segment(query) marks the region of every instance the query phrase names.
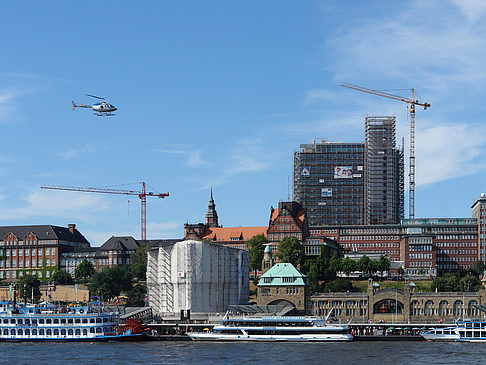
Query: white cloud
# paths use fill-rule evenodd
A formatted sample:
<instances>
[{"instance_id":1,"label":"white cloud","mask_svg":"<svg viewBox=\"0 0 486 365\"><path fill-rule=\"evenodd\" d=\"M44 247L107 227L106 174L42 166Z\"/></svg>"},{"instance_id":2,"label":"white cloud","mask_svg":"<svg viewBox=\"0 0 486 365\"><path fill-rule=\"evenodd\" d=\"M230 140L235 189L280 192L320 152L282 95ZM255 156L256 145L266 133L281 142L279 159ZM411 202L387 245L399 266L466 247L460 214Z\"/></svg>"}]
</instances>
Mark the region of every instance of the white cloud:
<instances>
[{"instance_id":1,"label":"white cloud","mask_svg":"<svg viewBox=\"0 0 486 365\"><path fill-rule=\"evenodd\" d=\"M417 145L416 182L417 186L430 184L458 177L470 176L482 171L486 170L486 159L483 152L486 146L486 128L472 126L465 124L461 124L453 126L440 126L421 129L417 135Z\"/></svg>"},{"instance_id":2,"label":"white cloud","mask_svg":"<svg viewBox=\"0 0 486 365\"><path fill-rule=\"evenodd\" d=\"M68 192L61 193L51 191L41 190L28 193L23 207L10 209L4 206L0 212L0 219L7 220L27 220L33 216L54 217L61 216L88 221L96 221L93 213L101 212L106 210L108 206L106 202L106 198L92 194L83 194Z\"/></svg>"},{"instance_id":3,"label":"white cloud","mask_svg":"<svg viewBox=\"0 0 486 365\"><path fill-rule=\"evenodd\" d=\"M475 21L486 16L486 2L483 0L453 0L453 2L468 19Z\"/></svg>"},{"instance_id":4,"label":"white cloud","mask_svg":"<svg viewBox=\"0 0 486 365\"><path fill-rule=\"evenodd\" d=\"M0 121L4 121L13 115L16 111L16 99L21 93L15 90L11 89L4 89L0 91Z\"/></svg>"},{"instance_id":5,"label":"white cloud","mask_svg":"<svg viewBox=\"0 0 486 365\"><path fill-rule=\"evenodd\" d=\"M205 165L207 163L202 160L202 151L196 149L191 146L187 145L170 145L168 149L154 149L155 152L171 154L180 155L186 157L186 163L191 166Z\"/></svg>"},{"instance_id":6,"label":"white cloud","mask_svg":"<svg viewBox=\"0 0 486 365\"><path fill-rule=\"evenodd\" d=\"M96 147L89 145L85 145L85 146L78 148L74 148L64 152L59 153L60 157L64 159L72 159L80 157L82 155L91 154L95 152L96 151Z\"/></svg>"}]
</instances>

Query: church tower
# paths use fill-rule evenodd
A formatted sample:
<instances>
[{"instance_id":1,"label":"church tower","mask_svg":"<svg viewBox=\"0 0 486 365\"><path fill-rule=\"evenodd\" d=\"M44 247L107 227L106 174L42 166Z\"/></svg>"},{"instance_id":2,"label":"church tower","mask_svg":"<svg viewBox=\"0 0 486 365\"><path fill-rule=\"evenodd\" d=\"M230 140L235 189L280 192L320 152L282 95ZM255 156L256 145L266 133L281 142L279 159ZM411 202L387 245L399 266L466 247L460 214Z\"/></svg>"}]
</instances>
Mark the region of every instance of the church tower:
<instances>
[{"instance_id":1,"label":"church tower","mask_svg":"<svg viewBox=\"0 0 486 365\"><path fill-rule=\"evenodd\" d=\"M211 228L215 227L219 227L218 218L213 197L212 186L211 189L211 195L208 207L208 210L206 214L205 222L206 226Z\"/></svg>"}]
</instances>

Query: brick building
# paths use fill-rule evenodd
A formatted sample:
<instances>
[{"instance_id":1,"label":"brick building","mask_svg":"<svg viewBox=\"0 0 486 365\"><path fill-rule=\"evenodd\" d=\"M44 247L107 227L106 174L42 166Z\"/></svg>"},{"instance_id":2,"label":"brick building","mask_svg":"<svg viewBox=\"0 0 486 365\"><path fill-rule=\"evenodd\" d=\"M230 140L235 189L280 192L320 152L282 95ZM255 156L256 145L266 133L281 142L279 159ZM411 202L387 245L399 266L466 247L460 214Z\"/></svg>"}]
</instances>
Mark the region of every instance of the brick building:
<instances>
[{"instance_id":1,"label":"brick building","mask_svg":"<svg viewBox=\"0 0 486 365\"><path fill-rule=\"evenodd\" d=\"M68 227L62 227L51 225L4 226L0 227L0 247L4 256L0 259L0 279L14 280L17 279L25 273L33 274L44 280L48 280L52 275L60 266L60 260L62 253L69 251L74 247L81 248L87 248L91 245L86 239L76 228L75 224L69 224Z\"/></svg>"}]
</instances>

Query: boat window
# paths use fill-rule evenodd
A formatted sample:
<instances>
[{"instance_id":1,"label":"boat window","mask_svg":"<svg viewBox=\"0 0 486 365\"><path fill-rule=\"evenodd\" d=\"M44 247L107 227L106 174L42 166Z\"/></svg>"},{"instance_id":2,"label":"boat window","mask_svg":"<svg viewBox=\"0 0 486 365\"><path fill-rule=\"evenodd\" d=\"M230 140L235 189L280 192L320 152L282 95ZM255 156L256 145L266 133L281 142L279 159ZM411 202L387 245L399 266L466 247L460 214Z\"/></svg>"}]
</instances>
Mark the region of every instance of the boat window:
<instances>
[{"instance_id":1,"label":"boat window","mask_svg":"<svg viewBox=\"0 0 486 365\"><path fill-rule=\"evenodd\" d=\"M59 324L59 320L60 319L56 318L54 319L53 320L54 325L55 324Z\"/></svg>"},{"instance_id":2,"label":"boat window","mask_svg":"<svg viewBox=\"0 0 486 365\"><path fill-rule=\"evenodd\" d=\"M25 331L25 335L29 335L30 337L30 329L26 329Z\"/></svg>"},{"instance_id":3,"label":"boat window","mask_svg":"<svg viewBox=\"0 0 486 365\"><path fill-rule=\"evenodd\" d=\"M22 329L18 329L18 333L16 334L20 335L23 335L23 330Z\"/></svg>"},{"instance_id":4,"label":"boat window","mask_svg":"<svg viewBox=\"0 0 486 365\"><path fill-rule=\"evenodd\" d=\"M94 327L90 327L90 333L95 333L95 331Z\"/></svg>"},{"instance_id":5,"label":"boat window","mask_svg":"<svg viewBox=\"0 0 486 365\"><path fill-rule=\"evenodd\" d=\"M63 317L60 321L61 324L66 324L66 319L64 318Z\"/></svg>"},{"instance_id":6,"label":"boat window","mask_svg":"<svg viewBox=\"0 0 486 365\"><path fill-rule=\"evenodd\" d=\"M18 324L23 324L23 319L18 319Z\"/></svg>"},{"instance_id":7,"label":"boat window","mask_svg":"<svg viewBox=\"0 0 486 365\"><path fill-rule=\"evenodd\" d=\"M71 318L70 317L67 321L68 324L72 324L73 323L73 319Z\"/></svg>"},{"instance_id":8,"label":"boat window","mask_svg":"<svg viewBox=\"0 0 486 365\"><path fill-rule=\"evenodd\" d=\"M472 328L472 323L468 322L470 323L466 323L466 328Z\"/></svg>"},{"instance_id":9,"label":"boat window","mask_svg":"<svg viewBox=\"0 0 486 365\"><path fill-rule=\"evenodd\" d=\"M466 337L472 337L472 331L466 331Z\"/></svg>"},{"instance_id":10,"label":"boat window","mask_svg":"<svg viewBox=\"0 0 486 365\"><path fill-rule=\"evenodd\" d=\"M81 320L78 318L77 318L73 321L77 324L81 323Z\"/></svg>"},{"instance_id":11,"label":"boat window","mask_svg":"<svg viewBox=\"0 0 486 365\"><path fill-rule=\"evenodd\" d=\"M474 333L474 337L481 337L481 335L480 331L475 331Z\"/></svg>"},{"instance_id":12,"label":"boat window","mask_svg":"<svg viewBox=\"0 0 486 365\"><path fill-rule=\"evenodd\" d=\"M40 329L39 331L39 335L42 336L46 333L45 332L44 329Z\"/></svg>"},{"instance_id":13,"label":"boat window","mask_svg":"<svg viewBox=\"0 0 486 365\"><path fill-rule=\"evenodd\" d=\"M109 322L110 318L106 317L104 317L103 320L104 323Z\"/></svg>"},{"instance_id":14,"label":"boat window","mask_svg":"<svg viewBox=\"0 0 486 365\"><path fill-rule=\"evenodd\" d=\"M54 335L59 335L59 329L54 329L54 333L53 331Z\"/></svg>"},{"instance_id":15,"label":"boat window","mask_svg":"<svg viewBox=\"0 0 486 365\"><path fill-rule=\"evenodd\" d=\"M88 331L87 333L87 329L83 329L83 335L87 335Z\"/></svg>"},{"instance_id":16,"label":"boat window","mask_svg":"<svg viewBox=\"0 0 486 365\"><path fill-rule=\"evenodd\" d=\"M97 327L96 329L96 333L101 333L102 331L101 327Z\"/></svg>"},{"instance_id":17,"label":"boat window","mask_svg":"<svg viewBox=\"0 0 486 365\"><path fill-rule=\"evenodd\" d=\"M32 335L37 335L37 329L32 329Z\"/></svg>"},{"instance_id":18,"label":"boat window","mask_svg":"<svg viewBox=\"0 0 486 365\"><path fill-rule=\"evenodd\" d=\"M13 328L10 332L11 335L14 336L15 336L15 331Z\"/></svg>"},{"instance_id":19,"label":"boat window","mask_svg":"<svg viewBox=\"0 0 486 365\"><path fill-rule=\"evenodd\" d=\"M96 318L96 323L102 323L102 319L100 318Z\"/></svg>"},{"instance_id":20,"label":"boat window","mask_svg":"<svg viewBox=\"0 0 486 365\"><path fill-rule=\"evenodd\" d=\"M32 319L32 323L33 325L37 324L37 319Z\"/></svg>"},{"instance_id":21,"label":"boat window","mask_svg":"<svg viewBox=\"0 0 486 365\"><path fill-rule=\"evenodd\" d=\"M95 323L95 319L94 318L90 318L90 323Z\"/></svg>"},{"instance_id":22,"label":"boat window","mask_svg":"<svg viewBox=\"0 0 486 365\"><path fill-rule=\"evenodd\" d=\"M81 330L80 329L76 329L75 332L75 333L78 337L81 333Z\"/></svg>"},{"instance_id":23,"label":"boat window","mask_svg":"<svg viewBox=\"0 0 486 365\"><path fill-rule=\"evenodd\" d=\"M46 324L51 324L52 322L53 321L49 318L46 319Z\"/></svg>"},{"instance_id":24,"label":"boat window","mask_svg":"<svg viewBox=\"0 0 486 365\"><path fill-rule=\"evenodd\" d=\"M478 321L478 323L474 323L474 328L480 328L480 324L481 325Z\"/></svg>"},{"instance_id":25,"label":"boat window","mask_svg":"<svg viewBox=\"0 0 486 365\"><path fill-rule=\"evenodd\" d=\"M46 321L42 318L40 319L39 320L39 324L44 324L45 322Z\"/></svg>"},{"instance_id":26,"label":"boat window","mask_svg":"<svg viewBox=\"0 0 486 365\"><path fill-rule=\"evenodd\" d=\"M68 335L72 336L74 331L72 330L74 329L69 329L68 331Z\"/></svg>"},{"instance_id":27,"label":"boat window","mask_svg":"<svg viewBox=\"0 0 486 365\"><path fill-rule=\"evenodd\" d=\"M66 329L61 329L61 335L65 336L66 334Z\"/></svg>"},{"instance_id":28,"label":"boat window","mask_svg":"<svg viewBox=\"0 0 486 365\"><path fill-rule=\"evenodd\" d=\"M88 320L85 318L83 318L82 321L82 323L88 323Z\"/></svg>"},{"instance_id":29,"label":"boat window","mask_svg":"<svg viewBox=\"0 0 486 365\"><path fill-rule=\"evenodd\" d=\"M8 331L6 328L3 332L4 335L8 335Z\"/></svg>"},{"instance_id":30,"label":"boat window","mask_svg":"<svg viewBox=\"0 0 486 365\"><path fill-rule=\"evenodd\" d=\"M15 322L16 324L15 319L11 319L10 322L11 324L15 324Z\"/></svg>"},{"instance_id":31,"label":"boat window","mask_svg":"<svg viewBox=\"0 0 486 365\"><path fill-rule=\"evenodd\" d=\"M9 322L9 320L7 319L3 319L3 323L6 324L10 323Z\"/></svg>"},{"instance_id":32,"label":"boat window","mask_svg":"<svg viewBox=\"0 0 486 365\"><path fill-rule=\"evenodd\" d=\"M30 324L30 319L25 319L25 324Z\"/></svg>"}]
</instances>

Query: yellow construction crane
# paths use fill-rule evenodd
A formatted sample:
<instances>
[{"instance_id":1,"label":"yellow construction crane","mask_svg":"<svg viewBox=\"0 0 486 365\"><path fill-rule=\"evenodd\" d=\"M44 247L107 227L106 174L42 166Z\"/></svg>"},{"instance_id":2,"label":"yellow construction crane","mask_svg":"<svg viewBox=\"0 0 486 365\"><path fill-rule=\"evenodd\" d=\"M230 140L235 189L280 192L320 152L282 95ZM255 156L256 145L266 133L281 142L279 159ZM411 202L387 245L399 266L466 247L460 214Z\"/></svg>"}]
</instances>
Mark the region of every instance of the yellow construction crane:
<instances>
[{"instance_id":1,"label":"yellow construction crane","mask_svg":"<svg viewBox=\"0 0 486 365\"><path fill-rule=\"evenodd\" d=\"M415 193L415 123L415 105L420 105L424 111L431 106L429 103L421 102L415 99L413 87L411 90L411 98L409 98L398 96L381 91L366 88L346 83L342 83L341 86L359 91L392 99L404 102L410 104L409 108L410 112L410 163L409 182L410 186L409 195L409 218L414 219Z\"/></svg>"}]
</instances>

